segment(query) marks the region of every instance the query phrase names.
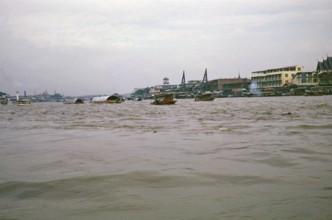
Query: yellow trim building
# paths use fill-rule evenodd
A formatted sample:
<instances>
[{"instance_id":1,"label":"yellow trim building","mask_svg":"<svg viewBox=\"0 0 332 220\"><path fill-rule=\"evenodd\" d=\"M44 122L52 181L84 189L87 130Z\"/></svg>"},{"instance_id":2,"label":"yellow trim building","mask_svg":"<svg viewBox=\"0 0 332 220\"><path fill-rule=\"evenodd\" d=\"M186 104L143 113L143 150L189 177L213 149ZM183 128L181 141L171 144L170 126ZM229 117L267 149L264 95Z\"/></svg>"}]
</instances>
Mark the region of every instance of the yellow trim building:
<instances>
[{"instance_id":1,"label":"yellow trim building","mask_svg":"<svg viewBox=\"0 0 332 220\"><path fill-rule=\"evenodd\" d=\"M251 82L256 84L258 88L269 87L281 87L293 83L293 79L295 75L299 72L302 72L303 68L302 66L296 65L295 66L291 66L278 68L263 70L264 71L258 71L252 72Z\"/></svg>"}]
</instances>

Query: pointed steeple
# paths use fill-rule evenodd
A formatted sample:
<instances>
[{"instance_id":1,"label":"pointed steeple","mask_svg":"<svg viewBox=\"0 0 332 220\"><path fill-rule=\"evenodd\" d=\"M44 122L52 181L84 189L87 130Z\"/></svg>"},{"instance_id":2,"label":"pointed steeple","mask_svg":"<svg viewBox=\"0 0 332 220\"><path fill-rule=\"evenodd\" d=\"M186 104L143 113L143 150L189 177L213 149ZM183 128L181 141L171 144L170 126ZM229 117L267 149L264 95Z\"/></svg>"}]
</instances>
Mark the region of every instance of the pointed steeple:
<instances>
[{"instance_id":1,"label":"pointed steeple","mask_svg":"<svg viewBox=\"0 0 332 220\"><path fill-rule=\"evenodd\" d=\"M207 69L206 67L205 72L203 77L203 81L201 82L206 83L208 82L207 73Z\"/></svg>"},{"instance_id":2,"label":"pointed steeple","mask_svg":"<svg viewBox=\"0 0 332 220\"><path fill-rule=\"evenodd\" d=\"M183 69L183 74L181 82L181 87L185 87L186 83L185 82L185 72Z\"/></svg>"}]
</instances>

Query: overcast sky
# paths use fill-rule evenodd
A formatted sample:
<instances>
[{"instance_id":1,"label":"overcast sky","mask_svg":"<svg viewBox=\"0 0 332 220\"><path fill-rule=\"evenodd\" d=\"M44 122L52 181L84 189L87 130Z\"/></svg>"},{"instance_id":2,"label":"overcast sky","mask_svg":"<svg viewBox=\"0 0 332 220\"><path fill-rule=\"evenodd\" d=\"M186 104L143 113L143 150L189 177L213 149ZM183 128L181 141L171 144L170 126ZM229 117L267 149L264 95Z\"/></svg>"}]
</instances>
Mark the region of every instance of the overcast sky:
<instances>
[{"instance_id":1,"label":"overcast sky","mask_svg":"<svg viewBox=\"0 0 332 220\"><path fill-rule=\"evenodd\" d=\"M303 65L306 71L316 70L317 61L332 55L332 0L146 0L0 0L0 90L14 95L17 90L22 94L25 90L29 94L41 93L46 90L51 94L55 91L67 95L107 94L132 92L134 88L146 87L161 84L164 77L168 77L171 84L180 84L183 70L186 74L186 80L202 80L205 68L208 68L208 79L233 78L238 76L250 78L253 71L292 65Z\"/></svg>"}]
</instances>

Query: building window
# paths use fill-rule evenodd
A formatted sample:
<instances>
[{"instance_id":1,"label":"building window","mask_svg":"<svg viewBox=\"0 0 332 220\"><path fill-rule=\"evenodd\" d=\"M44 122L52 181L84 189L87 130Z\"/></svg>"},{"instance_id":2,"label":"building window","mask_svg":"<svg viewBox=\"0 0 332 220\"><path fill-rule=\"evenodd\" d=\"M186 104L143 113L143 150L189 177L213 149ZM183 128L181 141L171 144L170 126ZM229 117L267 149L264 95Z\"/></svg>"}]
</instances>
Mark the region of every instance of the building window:
<instances>
[{"instance_id":1,"label":"building window","mask_svg":"<svg viewBox=\"0 0 332 220\"><path fill-rule=\"evenodd\" d=\"M301 67L299 67L298 66L297 71L301 71Z\"/></svg>"},{"instance_id":2,"label":"building window","mask_svg":"<svg viewBox=\"0 0 332 220\"><path fill-rule=\"evenodd\" d=\"M285 77L288 77L288 74L285 74Z\"/></svg>"}]
</instances>

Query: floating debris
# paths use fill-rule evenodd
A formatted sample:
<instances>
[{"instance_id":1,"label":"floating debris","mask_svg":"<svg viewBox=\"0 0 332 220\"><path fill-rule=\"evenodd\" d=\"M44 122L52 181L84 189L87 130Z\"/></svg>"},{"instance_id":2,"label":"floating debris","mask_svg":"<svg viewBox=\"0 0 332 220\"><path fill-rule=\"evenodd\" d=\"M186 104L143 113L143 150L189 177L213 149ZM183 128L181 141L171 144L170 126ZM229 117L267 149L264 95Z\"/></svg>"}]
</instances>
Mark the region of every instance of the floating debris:
<instances>
[{"instance_id":1,"label":"floating debris","mask_svg":"<svg viewBox=\"0 0 332 220\"><path fill-rule=\"evenodd\" d=\"M230 128L222 127L218 129L220 130L218 131L230 131Z\"/></svg>"}]
</instances>

